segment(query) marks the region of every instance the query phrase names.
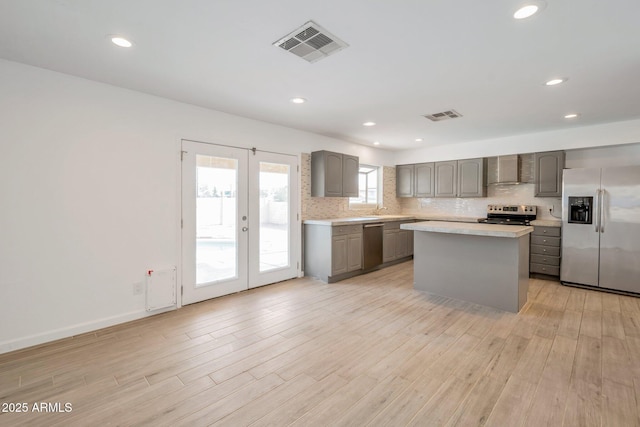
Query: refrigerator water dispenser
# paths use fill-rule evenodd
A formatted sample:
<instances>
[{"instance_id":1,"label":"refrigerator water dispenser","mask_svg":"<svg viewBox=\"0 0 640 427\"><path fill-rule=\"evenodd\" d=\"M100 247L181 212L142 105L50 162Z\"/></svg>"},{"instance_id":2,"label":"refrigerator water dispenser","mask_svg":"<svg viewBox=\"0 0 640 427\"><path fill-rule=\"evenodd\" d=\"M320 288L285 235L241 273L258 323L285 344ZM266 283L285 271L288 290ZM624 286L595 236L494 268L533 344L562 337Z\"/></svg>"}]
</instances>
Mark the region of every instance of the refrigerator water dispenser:
<instances>
[{"instance_id":1,"label":"refrigerator water dispenser","mask_svg":"<svg viewBox=\"0 0 640 427\"><path fill-rule=\"evenodd\" d=\"M577 197L572 196L568 197L569 211L568 223L585 224L592 224L592 213L593 197Z\"/></svg>"}]
</instances>

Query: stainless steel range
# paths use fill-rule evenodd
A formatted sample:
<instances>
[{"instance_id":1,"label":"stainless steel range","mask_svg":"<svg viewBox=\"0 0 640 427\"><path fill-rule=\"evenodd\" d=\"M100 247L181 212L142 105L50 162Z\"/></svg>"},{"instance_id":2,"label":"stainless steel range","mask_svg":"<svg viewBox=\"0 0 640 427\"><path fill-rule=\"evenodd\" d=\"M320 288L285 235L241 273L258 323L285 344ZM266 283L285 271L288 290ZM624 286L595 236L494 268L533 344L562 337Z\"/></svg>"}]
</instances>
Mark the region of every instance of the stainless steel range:
<instances>
[{"instance_id":1,"label":"stainless steel range","mask_svg":"<svg viewBox=\"0 0 640 427\"><path fill-rule=\"evenodd\" d=\"M530 225L530 221L535 220L537 216L537 207L528 205L488 205L487 210L487 218L479 219L477 222L491 224L514 225Z\"/></svg>"}]
</instances>

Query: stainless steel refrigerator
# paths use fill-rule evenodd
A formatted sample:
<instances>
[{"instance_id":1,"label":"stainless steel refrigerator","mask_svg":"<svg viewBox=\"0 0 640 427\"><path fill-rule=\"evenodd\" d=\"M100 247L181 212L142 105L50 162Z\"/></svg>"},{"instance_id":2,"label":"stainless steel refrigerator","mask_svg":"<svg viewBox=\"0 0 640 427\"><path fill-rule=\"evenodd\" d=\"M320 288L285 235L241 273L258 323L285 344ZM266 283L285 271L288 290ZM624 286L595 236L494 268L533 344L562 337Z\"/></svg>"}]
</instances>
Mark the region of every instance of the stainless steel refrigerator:
<instances>
[{"instance_id":1,"label":"stainless steel refrigerator","mask_svg":"<svg viewBox=\"0 0 640 427\"><path fill-rule=\"evenodd\" d=\"M621 291L640 293L640 166L595 169L565 169L563 173L562 224L562 240L561 281L570 284L585 285Z\"/></svg>"}]
</instances>

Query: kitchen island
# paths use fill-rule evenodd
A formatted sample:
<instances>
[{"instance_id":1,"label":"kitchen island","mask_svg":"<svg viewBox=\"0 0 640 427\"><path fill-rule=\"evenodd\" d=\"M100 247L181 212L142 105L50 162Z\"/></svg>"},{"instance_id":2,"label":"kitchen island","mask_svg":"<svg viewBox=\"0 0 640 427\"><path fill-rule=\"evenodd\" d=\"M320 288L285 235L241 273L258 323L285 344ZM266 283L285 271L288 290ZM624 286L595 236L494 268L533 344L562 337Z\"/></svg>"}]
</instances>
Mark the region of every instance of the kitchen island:
<instances>
[{"instance_id":1,"label":"kitchen island","mask_svg":"<svg viewBox=\"0 0 640 427\"><path fill-rule=\"evenodd\" d=\"M439 295L476 303L512 312L518 312L527 301L529 273L529 235L534 229L530 226L523 226L426 221L407 224L403 224L401 228L414 231L414 288Z\"/></svg>"}]
</instances>

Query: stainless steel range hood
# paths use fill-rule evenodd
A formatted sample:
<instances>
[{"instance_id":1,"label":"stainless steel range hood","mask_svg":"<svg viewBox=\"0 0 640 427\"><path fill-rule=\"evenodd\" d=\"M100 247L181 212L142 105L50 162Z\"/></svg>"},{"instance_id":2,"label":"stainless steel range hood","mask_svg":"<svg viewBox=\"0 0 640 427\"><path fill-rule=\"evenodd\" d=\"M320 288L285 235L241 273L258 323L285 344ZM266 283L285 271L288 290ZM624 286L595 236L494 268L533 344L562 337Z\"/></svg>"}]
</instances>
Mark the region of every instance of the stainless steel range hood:
<instances>
[{"instance_id":1,"label":"stainless steel range hood","mask_svg":"<svg viewBox=\"0 0 640 427\"><path fill-rule=\"evenodd\" d=\"M490 174L489 184L496 185L511 185L520 184L520 180L519 155L508 155L506 156L498 156L497 159L496 171Z\"/></svg>"}]
</instances>

